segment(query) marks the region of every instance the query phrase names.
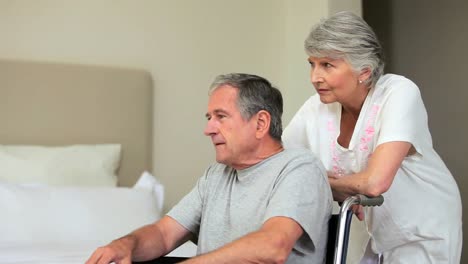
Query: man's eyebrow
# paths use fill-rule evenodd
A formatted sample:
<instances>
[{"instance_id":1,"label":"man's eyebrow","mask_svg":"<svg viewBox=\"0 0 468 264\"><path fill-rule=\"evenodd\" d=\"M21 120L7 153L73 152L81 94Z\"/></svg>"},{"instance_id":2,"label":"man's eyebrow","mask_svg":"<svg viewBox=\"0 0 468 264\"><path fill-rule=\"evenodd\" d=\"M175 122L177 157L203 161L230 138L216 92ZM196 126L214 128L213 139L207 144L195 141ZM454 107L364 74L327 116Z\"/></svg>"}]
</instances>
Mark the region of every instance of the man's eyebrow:
<instances>
[{"instance_id":1,"label":"man's eyebrow","mask_svg":"<svg viewBox=\"0 0 468 264\"><path fill-rule=\"evenodd\" d=\"M212 114L208 112L205 115L205 117L209 117L213 114L223 114L228 115L228 112L226 110L220 109L216 109L212 111Z\"/></svg>"}]
</instances>

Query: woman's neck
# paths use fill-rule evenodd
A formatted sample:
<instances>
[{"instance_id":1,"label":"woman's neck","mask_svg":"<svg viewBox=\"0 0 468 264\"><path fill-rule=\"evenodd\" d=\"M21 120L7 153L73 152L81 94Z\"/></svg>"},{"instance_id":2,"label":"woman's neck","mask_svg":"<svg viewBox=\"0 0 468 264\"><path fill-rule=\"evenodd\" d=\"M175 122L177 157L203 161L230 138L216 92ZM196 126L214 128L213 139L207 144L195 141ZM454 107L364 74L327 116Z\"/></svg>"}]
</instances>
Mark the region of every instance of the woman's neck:
<instances>
[{"instance_id":1,"label":"woman's neck","mask_svg":"<svg viewBox=\"0 0 468 264\"><path fill-rule=\"evenodd\" d=\"M365 89L364 91L357 96L356 96L352 98L354 99L349 102L343 102L341 103L342 107L342 116L344 115L352 118L356 120L357 120L360 114L363 105L368 94L370 89Z\"/></svg>"}]
</instances>

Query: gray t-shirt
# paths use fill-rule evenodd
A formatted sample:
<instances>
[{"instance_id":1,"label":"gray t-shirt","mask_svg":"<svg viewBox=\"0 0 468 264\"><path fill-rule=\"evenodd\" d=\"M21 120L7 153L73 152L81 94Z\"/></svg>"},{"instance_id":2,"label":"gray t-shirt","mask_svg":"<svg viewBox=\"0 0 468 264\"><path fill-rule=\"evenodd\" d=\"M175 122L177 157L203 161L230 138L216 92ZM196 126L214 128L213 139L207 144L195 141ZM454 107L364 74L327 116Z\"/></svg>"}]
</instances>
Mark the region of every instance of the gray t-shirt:
<instances>
[{"instance_id":1,"label":"gray t-shirt","mask_svg":"<svg viewBox=\"0 0 468 264\"><path fill-rule=\"evenodd\" d=\"M199 180L196 186L167 214L193 233L198 236L198 254L202 254L216 249L249 233L259 230L265 221L276 216L290 217L300 224L305 232L296 243L286 263L323 263L325 256L329 220L332 208L332 196L326 172L320 161L307 150L285 150L246 169L237 170L222 164L216 163L210 166Z\"/></svg>"}]
</instances>

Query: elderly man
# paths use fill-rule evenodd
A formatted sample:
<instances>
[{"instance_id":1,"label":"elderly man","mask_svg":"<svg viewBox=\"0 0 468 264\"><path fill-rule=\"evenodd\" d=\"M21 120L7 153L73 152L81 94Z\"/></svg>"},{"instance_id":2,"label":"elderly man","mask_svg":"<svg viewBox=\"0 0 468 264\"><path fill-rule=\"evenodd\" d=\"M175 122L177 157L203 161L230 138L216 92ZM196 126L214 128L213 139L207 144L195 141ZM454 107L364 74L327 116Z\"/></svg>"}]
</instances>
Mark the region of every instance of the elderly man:
<instances>
[{"instance_id":1,"label":"elderly man","mask_svg":"<svg viewBox=\"0 0 468 264\"><path fill-rule=\"evenodd\" d=\"M246 74L226 74L217 77L211 87L207 114L207 123L204 133L211 138L216 151L216 163L208 167L193 189L165 216L155 223L143 227L96 250L86 263L128 263L153 259L166 254L189 239L197 241L198 247L197 256L186 261L190 263L324 263L328 222L332 206L332 197L325 170L319 161L307 151L297 150L284 150L281 142L282 128L281 118L283 105L281 93L262 77Z\"/></svg>"}]
</instances>

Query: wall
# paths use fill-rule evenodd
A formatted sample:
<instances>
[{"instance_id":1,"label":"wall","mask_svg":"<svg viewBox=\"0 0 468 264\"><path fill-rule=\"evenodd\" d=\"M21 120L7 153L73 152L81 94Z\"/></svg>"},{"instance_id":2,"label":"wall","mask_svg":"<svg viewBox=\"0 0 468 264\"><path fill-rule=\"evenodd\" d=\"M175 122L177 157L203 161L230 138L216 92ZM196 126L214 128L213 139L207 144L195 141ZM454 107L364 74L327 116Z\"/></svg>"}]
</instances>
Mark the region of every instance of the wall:
<instances>
[{"instance_id":1,"label":"wall","mask_svg":"<svg viewBox=\"0 0 468 264\"><path fill-rule=\"evenodd\" d=\"M352 11L361 16L361 0L349 0L345 1L339 0L317 1L303 0L297 0L291 1L285 0L285 34L284 43L285 56L284 58L285 64L281 71L284 75L284 84L282 83L285 107L284 116L283 114L285 127L288 122L308 97L314 94L315 90L310 82L309 73L310 68L304 48L304 41L313 25L321 19L326 17L339 11L348 10Z\"/></svg>"},{"instance_id":2,"label":"wall","mask_svg":"<svg viewBox=\"0 0 468 264\"><path fill-rule=\"evenodd\" d=\"M332 12L345 9L360 10L360 1L314 0L235 0L202 0L198 1L182 0L91 0L73 1L51 0L0 0L0 58L107 65L142 68L152 72L155 88L153 173L167 186L166 209L170 208L189 190L208 164L213 161L214 152L210 142L203 134L207 97L207 88L216 74L231 72L247 72L266 76L283 91L285 103L284 126L313 90L308 79L308 66L303 48L303 41L312 24Z\"/></svg>"},{"instance_id":3,"label":"wall","mask_svg":"<svg viewBox=\"0 0 468 264\"><path fill-rule=\"evenodd\" d=\"M282 50L283 30L283 2L278 0L250 0L228 1L209 0L195 1L173 0L132 0L71 1L51 0L29 1L0 1L0 57L32 60L111 65L146 69L152 73L155 87L154 142L154 173L167 187L167 207L171 206L185 193L189 190L195 181L203 172L207 164L212 162L214 154L209 139L203 135L208 86L216 74L236 71L256 73L267 77L277 83L281 77L281 71L275 66L283 64L282 55L278 56L277 51Z\"/></svg>"},{"instance_id":4,"label":"wall","mask_svg":"<svg viewBox=\"0 0 468 264\"><path fill-rule=\"evenodd\" d=\"M214 153L210 141L202 133L205 122L204 114L207 101L207 88L215 75L234 71L255 73L265 76L281 87L286 85L284 79L286 48L290 43L285 37L286 24L291 29L294 25L284 23L295 15L285 13L289 5L287 1L277 0L247 0L229 1L207 0L198 1L168 0L71 1L51 0L30 1L24 0L11 1L3 0L0 4L0 57L5 58L90 64L99 64L148 69L154 78L155 90L154 141L154 172L167 187L167 198L166 207L170 207L186 193L201 174L208 163L212 162ZM318 16L326 11L312 13ZM302 1L310 5L313 1ZM320 6L322 1L316 1Z\"/></svg>"},{"instance_id":5,"label":"wall","mask_svg":"<svg viewBox=\"0 0 468 264\"><path fill-rule=\"evenodd\" d=\"M464 76L468 70L467 62L468 58L468 32L466 28L468 21L466 14L468 7L468 1L457 1L415 0L411 1L397 0L375 1L369 0L363 2L364 17L375 29L380 38L384 41L388 65L387 70L407 76L415 82L420 88L429 117L429 125L433 139L433 145L455 177L461 192L463 208L463 219L468 218L468 164L466 160L468 145L468 122L467 124L468 108L466 101L468 97L468 91ZM460 263L468 263L468 254L465 249ZM468 234L464 232L464 241L468 241Z\"/></svg>"},{"instance_id":6,"label":"wall","mask_svg":"<svg viewBox=\"0 0 468 264\"><path fill-rule=\"evenodd\" d=\"M216 74L230 72L248 72L265 76L282 90L285 104L283 125L286 125L296 111L314 91L309 79L309 65L303 47L303 42L311 27L322 18L341 10L351 10L360 15L361 5L359 0L235 0L86 0L74 1L52 0L0 0L0 58L106 65L142 68L152 73L155 88L153 172L166 186L166 210L170 208L190 189L209 163L213 162L214 153L210 140L203 135L208 86Z\"/></svg>"}]
</instances>

